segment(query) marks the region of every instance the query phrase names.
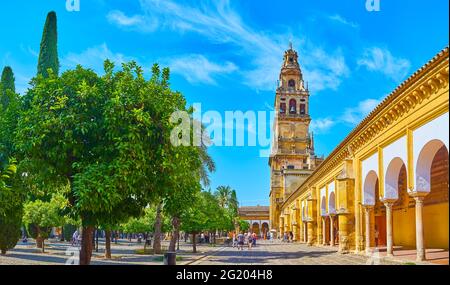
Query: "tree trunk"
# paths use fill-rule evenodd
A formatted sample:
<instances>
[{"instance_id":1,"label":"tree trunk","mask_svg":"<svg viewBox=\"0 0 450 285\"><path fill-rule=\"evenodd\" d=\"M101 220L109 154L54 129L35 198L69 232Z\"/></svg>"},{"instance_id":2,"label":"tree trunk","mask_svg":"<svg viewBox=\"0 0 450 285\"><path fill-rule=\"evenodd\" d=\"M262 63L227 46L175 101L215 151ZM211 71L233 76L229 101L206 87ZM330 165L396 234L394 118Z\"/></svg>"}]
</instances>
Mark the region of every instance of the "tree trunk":
<instances>
[{"instance_id":1,"label":"tree trunk","mask_svg":"<svg viewBox=\"0 0 450 285\"><path fill-rule=\"evenodd\" d=\"M43 241L41 237L37 236L36 239L36 247L42 249L43 243Z\"/></svg>"},{"instance_id":2,"label":"tree trunk","mask_svg":"<svg viewBox=\"0 0 450 285\"><path fill-rule=\"evenodd\" d=\"M42 239L42 253L45 253L45 239Z\"/></svg>"},{"instance_id":3,"label":"tree trunk","mask_svg":"<svg viewBox=\"0 0 450 285\"><path fill-rule=\"evenodd\" d=\"M196 253L197 252L196 247L196 233L194 233L196 232L192 233L193 239L193 253Z\"/></svg>"},{"instance_id":4,"label":"tree trunk","mask_svg":"<svg viewBox=\"0 0 450 285\"><path fill-rule=\"evenodd\" d=\"M179 233L179 228L180 222L178 217L173 217L172 219L173 233L170 242L169 248L169 252L175 252L176 250L176 243L178 239Z\"/></svg>"},{"instance_id":5,"label":"tree trunk","mask_svg":"<svg viewBox=\"0 0 450 285\"><path fill-rule=\"evenodd\" d=\"M82 265L89 265L91 261L93 245L92 247L92 240L94 229L94 227L90 226L85 227L84 225L82 232L82 239L81 244L80 257L79 264Z\"/></svg>"},{"instance_id":6,"label":"tree trunk","mask_svg":"<svg viewBox=\"0 0 450 285\"><path fill-rule=\"evenodd\" d=\"M154 229L155 229L154 236L153 249L155 254L160 254L161 252L161 218L162 206L162 202L160 202L157 207L156 211L156 215Z\"/></svg>"},{"instance_id":7,"label":"tree trunk","mask_svg":"<svg viewBox=\"0 0 450 285\"><path fill-rule=\"evenodd\" d=\"M111 259L111 238L112 234L110 230L106 230L105 233L105 258L107 259Z\"/></svg>"},{"instance_id":8,"label":"tree trunk","mask_svg":"<svg viewBox=\"0 0 450 285\"><path fill-rule=\"evenodd\" d=\"M37 225L36 228L36 247L42 249L43 245L43 239L41 237L41 231L39 227Z\"/></svg>"},{"instance_id":9,"label":"tree trunk","mask_svg":"<svg viewBox=\"0 0 450 285\"><path fill-rule=\"evenodd\" d=\"M111 259L111 230L105 230L105 258L107 259Z\"/></svg>"},{"instance_id":10,"label":"tree trunk","mask_svg":"<svg viewBox=\"0 0 450 285\"><path fill-rule=\"evenodd\" d=\"M64 226L62 226L61 229L61 234L60 241L63 242L64 242L65 238L64 240Z\"/></svg>"},{"instance_id":11,"label":"tree trunk","mask_svg":"<svg viewBox=\"0 0 450 285\"><path fill-rule=\"evenodd\" d=\"M5 249L1 249L0 254L2 255L6 255L6 250Z\"/></svg>"},{"instance_id":12,"label":"tree trunk","mask_svg":"<svg viewBox=\"0 0 450 285\"><path fill-rule=\"evenodd\" d=\"M99 250L99 230L97 229L95 234L96 242L95 247L97 253Z\"/></svg>"}]
</instances>

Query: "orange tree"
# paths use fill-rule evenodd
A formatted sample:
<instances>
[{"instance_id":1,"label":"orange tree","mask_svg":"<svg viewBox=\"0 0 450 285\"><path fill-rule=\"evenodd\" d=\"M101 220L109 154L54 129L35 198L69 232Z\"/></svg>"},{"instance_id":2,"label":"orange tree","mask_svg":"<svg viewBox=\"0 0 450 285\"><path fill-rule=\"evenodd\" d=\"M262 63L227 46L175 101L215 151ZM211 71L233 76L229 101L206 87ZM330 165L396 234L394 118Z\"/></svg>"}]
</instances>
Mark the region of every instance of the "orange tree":
<instances>
[{"instance_id":1,"label":"orange tree","mask_svg":"<svg viewBox=\"0 0 450 285\"><path fill-rule=\"evenodd\" d=\"M148 81L144 78L142 69L133 62L123 65L117 72L111 62L105 61L105 75L99 76L91 70L79 66L75 69L66 71L59 78L49 69L49 77L38 76L32 80L32 85L25 97L27 102L31 102L19 119L16 141L16 146L23 156L23 171L45 182L54 181L68 185L67 198L71 215L81 220L83 232L80 256L80 264L90 264L94 226L104 223L117 224L127 215L132 216L141 214L142 209L158 196L157 186L164 174L160 166L164 164L172 164L173 160L167 161L164 151L170 139L170 132L173 127L168 119L174 111L185 109L185 100L181 94L170 90L168 82L168 70L161 74L157 65L152 68L152 76Z\"/></svg>"}]
</instances>

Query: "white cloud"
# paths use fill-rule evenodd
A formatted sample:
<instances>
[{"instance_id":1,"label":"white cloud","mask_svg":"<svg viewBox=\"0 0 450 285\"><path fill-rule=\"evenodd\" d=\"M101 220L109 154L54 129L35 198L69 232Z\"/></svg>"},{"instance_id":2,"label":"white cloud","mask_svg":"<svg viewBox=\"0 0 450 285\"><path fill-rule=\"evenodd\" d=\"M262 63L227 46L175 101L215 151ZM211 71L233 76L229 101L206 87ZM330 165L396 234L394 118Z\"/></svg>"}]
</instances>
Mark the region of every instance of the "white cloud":
<instances>
[{"instance_id":1,"label":"white cloud","mask_svg":"<svg viewBox=\"0 0 450 285\"><path fill-rule=\"evenodd\" d=\"M121 11L117 10L113 10L107 14L107 18L109 22L123 28L135 29L139 31L146 32L151 32L155 30L158 26L158 22L156 18L149 18L139 15L127 16Z\"/></svg>"},{"instance_id":2,"label":"white cloud","mask_svg":"<svg viewBox=\"0 0 450 285\"><path fill-rule=\"evenodd\" d=\"M382 73L394 80L399 81L405 78L408 73L411 66L410 62L406 59L394 57L388 49L376 47L372 47L365 50L362 56L357 62L358 65L366 67L369 71L377 71Z\"/></svg>"},{"instance_id":3,"label":"white cloud","mask_svg":"<svg viewBox=\"0 0 450 285\"><path fill-rule=\"evenodd\" d=\"M242 20L240 16L231 6L229 0L205 1L191 6L171 0L140 0L142 14L135 16L131 19L127 18L123 19L127 27L136 29L144 32L146 21L158 21L159 27L173 30L180 33L189 32L200 34L216 44L232 44L237 48L234 52L246 60L248 66L240 68L244 83L257 90L274 90L276 86L276 79L280 70L281 60L290 40L294 41L299 47L300 60L303 65L305 78L310 84L311 90L318 91L330 88L335 89L339 86L342 77L347 75L348 71L343 54L339 52L330 53L316 44L295 37L289 32L281 34L266 32L254 29ZM113 15L124 17L123 13L115 11ZM298 43L306 43L300 46Z\"/></svg>"},{"instance_id":4,"label":"white cloud","mask_svg":"<svg viewBox=\"0 0 450 285\"><path fill-rule=\"evenodd\" d=\"M231 62L226 62L222 64L215 63L206 58L205 56L196 54L192 54L175 58L170 60L168 64L170 68L171 72L179 74L186 78L189 82L194 83L216 84L215 77L218 76L234 72L238 69L236 65Z\"/></svg>"},{"instance_id":5,"label":"white cloud","mask_svg":"<svg viewBox=\"0 0 450 285\"><path fill-rule=\"evenodd\" d=\"M340 85L342 80L349 75L350 71L345 62L345 58L340 50L337 50L333 53L328 53L318 46L317 48L312 48L308 52L308 56L305 57L305 66L304 71L306 80L310 82L310 89L316 92L327 89L336 90Z\"/></svg>"},{"instance_id":6,"label":"white cloud","mask_svg":"<svg viewBox=\"0 0 450 285\"><path fill-rule=\"evenodd\" d=\"M364 100L359 102L357 106L345 109L345 110L341 118L343 122L353 125L356 125L362 121L380 102L382 100L376 99L366 99Z\"/></svg>"},{"instance_id":7,"label":"white cloud","mask_svg":"<svg viewBox=\"0 0 450 285\"><path fill-rule=\"evenodd\" d=\"M124 55L120 53L115 53L111 51L108 47L106 43L97 46L91 47L85 50L80 53L74 53L72 52L63 57L61 61L61 66L65 69L73 68L77 66L77 65L81 65L86 68L91 68L99 73L103 71L103 64L106 59L108 59L113 62L117 66L125 62L133 60L133 58Z\"/></svg>"},{"instance_id":8,"label":"white cloud","mask_svg":"<svg viewBox=\"0 0 450 285\"><path fill-rule=\"evenodd\" d=\"M326 133L328 132L330 128L332 128L336 123L333 119L329 118L319 118L317 119L313 119L311 122L310 126L312 131L317 134Z\"/></svg>"},{"instance_id":9,"label":"white cloud","mask_svg":"<svg viewBox=\"0 0 450 285\"><path fill-rule=\"evenodd\" d=\"M352 107L346 108L342 114L336 117L330 117L313 119L310 124L311 130L318 134L326 134L330 129L339 124L345 124L354 127L360 123L381 101L383 99L366 99L359 102L356 106Z\"/></svg>"},{"instance_id":10,"label":"white cloud","mask_svg":"<svg viewBox=\"0 0 450 285\"><path fill-rule=\"evenodd\" d=\"M330 20L335 21L344 25L346 25L356 29L357 28L359 28L359 25L356 23L350 21L344 18L340 15L338 14L336 14L328 17Z\"/></svg>"}]
</instances>

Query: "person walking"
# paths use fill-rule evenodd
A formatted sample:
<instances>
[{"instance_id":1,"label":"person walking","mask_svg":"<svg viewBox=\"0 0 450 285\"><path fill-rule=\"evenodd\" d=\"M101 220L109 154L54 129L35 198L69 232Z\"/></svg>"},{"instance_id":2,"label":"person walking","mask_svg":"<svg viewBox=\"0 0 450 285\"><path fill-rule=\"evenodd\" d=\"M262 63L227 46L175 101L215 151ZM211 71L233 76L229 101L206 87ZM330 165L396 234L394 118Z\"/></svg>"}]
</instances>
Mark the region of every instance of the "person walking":
<instances>
[{"instance_id":1,"label":"person walking","mask_svg":"<svg viewBox=\"0 0 450 285\"><path fill-rule=\"evenodd\" d=\"M257 237L256 233L253 233L252 238L252 246L256 246L256 241Z\"/></svg>"},{"instance_id":2,"label":"person walking","mask_svg":"<svg viewBox=\"0 0 450 285\"><path fill-rule=\"evenodd\" d=\"M248 249L251 250L253 243L253 239L252 234L249 233L247 237Z\"/></svg>"},{"instance_id":3,"label":"person walking","mask_svg":"<svg viewBox=\"0 0 450 285\"><path fill-rule=\"evenodd\" d=\"M245 237L243 233L241 232L238 236L237 238L238 242L238 250L243 250L244 242Z\"/></svg>"},{"instance_id":4,"label":"person walking","mask_svg":"<svg viewBox=\"0 0 450 285\"><path fill-rule=\"evenodd\" d=\"M377 226L375 226L375 243L376 247L378 247L379 241L379 232Z\"/></svg>"},{"instance_id":5,"label":"person walking","mask_svg":"<svg viewBox=\"0 0 450 285\"><path fill-rule=\"evenodd\" d=\"M78 234L78 230L77 230L73 233L71 245L73 246L77 246L79 233Z\"/></svg>"},{"instance_id":6,"label":"person walking","mask_svg":"<svg viewBox=\"0 0 450 285\"><path fill-rule=\"evenodd\" d=\"M233 232L232 237L232 247L234 248L236 246L237 240L236 234L237 233Z\"/></svg>"}]
</instances>

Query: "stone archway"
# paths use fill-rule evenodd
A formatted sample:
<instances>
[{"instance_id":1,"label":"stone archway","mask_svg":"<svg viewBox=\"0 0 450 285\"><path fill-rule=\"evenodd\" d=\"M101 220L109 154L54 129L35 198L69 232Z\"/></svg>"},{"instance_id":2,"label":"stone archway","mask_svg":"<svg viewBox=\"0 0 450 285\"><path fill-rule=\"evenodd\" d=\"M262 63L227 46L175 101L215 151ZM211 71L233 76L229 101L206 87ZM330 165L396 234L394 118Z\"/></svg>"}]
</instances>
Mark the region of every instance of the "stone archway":
<instances>
[{"instance_id":1,"label":"stone archway","mask_svg":"<svg viewBox=\"0 0 450 285\"><path fill-rule=\"evenodd\" d=\"M267 237L267 235L269 231L269 226L267 222L263 222L261 228L262 233L265 240Z\"/></svg>"},{"instance_id":2,"label":"stone archway","mask_svg":"<svg viewBox=\"0 0 450 285\"><path fill-rule=\"evenodd\" d=\"M254 234L258 235L260 234L260 226L258 222L253 222L251 229L252 233L256 233Z\"/></svg>"}]
</instances>

